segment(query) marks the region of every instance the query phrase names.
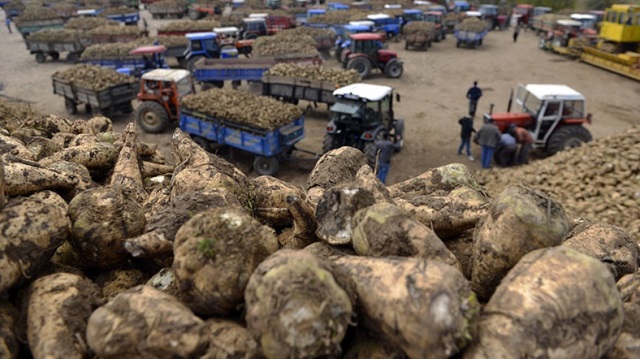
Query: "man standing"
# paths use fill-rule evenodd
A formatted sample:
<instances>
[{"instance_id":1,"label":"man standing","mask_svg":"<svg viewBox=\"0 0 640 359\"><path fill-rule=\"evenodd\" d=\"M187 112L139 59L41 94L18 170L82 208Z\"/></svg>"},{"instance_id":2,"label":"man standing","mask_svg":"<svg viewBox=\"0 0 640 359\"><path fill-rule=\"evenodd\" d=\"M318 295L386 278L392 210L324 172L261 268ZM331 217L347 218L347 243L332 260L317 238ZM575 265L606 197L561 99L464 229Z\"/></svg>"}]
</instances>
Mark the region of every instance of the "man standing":
<instances>
[{"instance_id":1,"label":"man standing","mask_svg":"<svg viewBox=\"0 0 640 359\"><path fill-rule=\"evenodd\" d=\"M7 27L8 31L11 35L12 31L11 26L11 19L7 16L5 20L5 23Z\"/></svg>"},{"instance_id":2,"label":"man standing","mask_svg":"<svg viewBox=\"0 0 640 359\"><path fill-rule=\"evenodd\" d=\"M390 163L392 154L395 149L399 148L399 145L390 141L388 138L385 138L380 140L376 140L377 152L377 176L383 184L386 182L386 178L390 168Z\"/></svg>"},{"instance_id":3,"label":"man standing","mask_svg":"<svg viewBox=\"0 0 640 359\"><path fill-rule=\"evenodd\" d=\"M516 26L514 29L513 37L513 41L514 43L517 42L518 34L519 36L520 27L521 26L517 25Z\"/></svg>"},{"instance_id":4,"label":"man standing","mask_svg":"<svg viewBox=\"0 0 640 359\"><path fill-rule=\"evenodd\" d=\"M532 147L533 138L529 131L523 128L517 126L513 124L510 124L507 132L511 134L516 140L519 145L519 149L518 154L516 160L516 165L519 165L528 163L528 155Z\"/></svg>"},{"instance_id":5,"label":"man standing","mask_svg":"<svg viewBox=\"0 0 640 359\"><path fill-rule=\"evenodd\" d=\"M482 96L482 90L477 86L478 82L474 81L473 85L468 91L466 96L469 101L469 115L473 117L475 116L478 101Z\"/></svg>"},{"instance_id":6,"label":"man standing","mask_svg":"<svg viewBox=\"0 0 640 359\"><path fill-rule=\"evenodd\" d=\"M491 165L491 162L495 148L501 140L501 133L497 126L493 123L493 119L489 118L490 119L486 119L484 124L477 133L476 137L477 139L477 143L482 147L481 160L482 168L489 169Z\"/></svg>"},{"instance_id":7,"label":"man standing","mask_svg":"<svg viewBox=\"0 0 640 359\"><path fill-rule=\"evenodd\" d=\"M476 132L473 126L473 120L470 116L465 116L458 120L461 127L461 131L460 135L461 137L461 141L460 145L458 149L458 155L462 155L462 151L466 146L466 152L469 160L474 162L474 157L472 156L470 147L471 136L473 132Z\"/></svg>"}]
</instances>

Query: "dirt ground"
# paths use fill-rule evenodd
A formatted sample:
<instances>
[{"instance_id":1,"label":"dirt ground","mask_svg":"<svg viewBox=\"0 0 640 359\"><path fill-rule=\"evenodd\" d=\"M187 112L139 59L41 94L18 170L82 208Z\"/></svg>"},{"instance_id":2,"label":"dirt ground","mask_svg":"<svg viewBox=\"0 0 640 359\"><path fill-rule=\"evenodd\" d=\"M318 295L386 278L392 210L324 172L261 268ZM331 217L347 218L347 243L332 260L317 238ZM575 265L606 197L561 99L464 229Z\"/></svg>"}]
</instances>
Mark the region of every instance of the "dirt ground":
<instances>
[{"instance_id":1,"label":"dirt ground","mask_svg":"<svg viewBox=\"0 0 640 359\"><path fill-rule=\"evenodd\" d=\"M589 128L595 138L619 132L631 125L640 123L640 83L624 77L538 49L536 35L531 32L522 32L517 43L513 43L511 31L492 31L485 37L483 46L475 49L456 48L453 36L449 35L445 41L435 44L427 51L405 51L403 43L390 42L390 48L397 51L404 64L404 75L399 79L389 79L379 73L364 82L392 86L401 96L401 102L395 105L396 117L405 119L406 127L405 148L393 158L386 184L393 184L418 175L431 168L459 161L474 169L481 169L478 160L471 162L465 157L456 155L459 138L459 127L457 120L467 112L466 91L476 79L485 94L480 100L475 123L477 129L481 124L481 113L488 112L491 104L495 104L495 111L505 111L511 89L519 83L549 83L566 84L583 93L587 99L587 111L593 113L593 123ZM29 102L39 111L74 118L65 112L63 98L52 93L51 74L72 65L63 61L38 64L33 55L29 54L21 37L16 31L10 36L4 26L0 31L0 81L4 86L0 98L19 98ZM306 115L306 137L297 147L314 152L320 152L328 115L324 105ZM297 185L303 185L313 164L306 154L299 153L308 159L283 163L277 177ZM242 153L224 151L220 153L252 177L256 175L251 170L252 158ZM140 134L143 141L157 144L169 155L172 129L161 135ZM133 119L133 115L112 118L116 130L120 131ZM152 20L147 12L143 11L151 30L171 20ZM328 59L325 66L339 66L335 60ZM480 149L474 145L473 154L479 159ZM77 118L89 118L86 114L80 113Z\"/></svg>"}]
</instances>

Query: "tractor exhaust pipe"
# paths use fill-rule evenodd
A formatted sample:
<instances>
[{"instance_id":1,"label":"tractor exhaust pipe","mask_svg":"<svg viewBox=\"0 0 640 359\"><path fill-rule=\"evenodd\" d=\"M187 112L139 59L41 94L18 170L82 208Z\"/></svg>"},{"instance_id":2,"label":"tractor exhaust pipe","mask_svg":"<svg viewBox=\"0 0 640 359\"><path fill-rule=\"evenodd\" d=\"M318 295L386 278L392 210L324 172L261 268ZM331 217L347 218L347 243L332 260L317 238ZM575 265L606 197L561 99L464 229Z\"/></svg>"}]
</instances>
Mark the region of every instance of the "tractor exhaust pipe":
<instances>
[{"instance_id":1,"label":"tractor exhaust pipe","mask_svg":"<svg viewBox=\"0 0 640 359\"><path fill-rule=\"evenodd\" d=\"M491 115L493 113L494 105L492 102L490 105L489 114Z\"/></svg>"},{"instance_id":2,"label":"tractor exhaust pipe","mask_svg":"<svg viewBox=\"0 0 640 359\"><path fill-rule=\"evenodd\" d=\"M507 111L508 112L512 111L511 110L513 98L514 92L512 88L511 91L508 104Z\"/></svg>"}]
</instances>

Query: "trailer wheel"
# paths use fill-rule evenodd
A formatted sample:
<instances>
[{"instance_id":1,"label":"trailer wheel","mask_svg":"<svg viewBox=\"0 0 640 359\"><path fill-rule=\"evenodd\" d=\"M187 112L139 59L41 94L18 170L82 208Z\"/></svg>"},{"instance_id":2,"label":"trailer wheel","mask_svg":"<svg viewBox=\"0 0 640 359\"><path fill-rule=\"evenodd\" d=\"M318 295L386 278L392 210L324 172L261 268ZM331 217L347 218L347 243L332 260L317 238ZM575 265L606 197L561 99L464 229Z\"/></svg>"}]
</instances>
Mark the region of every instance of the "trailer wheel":
<instances>
[{"instance_id":1,"label":"trailer wheel","mask_svg":"<svg viewBox=\"0 0 640 359\"><path fill-rule=\"evenodd\" d=\"M36 53L35 56L36 61L39 63L44 63L46 61L46 57L45 54L41 53Z\"/></svg>"},{"instance_id":2,"label":"trailer wheel","mask_svg":"<svg viewBox=\"0 0 640 359\"><path fill-rule=\"evenodd\" d=\"M77 62L79 58L79 54L74 52L70 52L67 56L67 61L70 62L75 63Z\"/></svg>"},{"instance_id":3,"label":"trailer wheel","mask_svg":"<svg viewBox=\"0 0 640 359\"><path fill-rule=\"evenodd\" d=\"M54 52L50 52L49 54L54 61L57 61L60 57L60 53L56 51L52 51Z\"/></svg>"},{"instance_id":4,"label":"trailer wheel","mask_svg":"<svg viewBox=\"0 0 640 359\"><path fill-rule=\"evenodd\" d=\"M70 99L65 99L65 108L68 114L73 115L77 114L77 107L76 102Z\"/></svg>"},{"instance_id":5,"label":"trailer wheel","mask_svg":"<svg viewBox=\"0 0 640 359\"><path fill-rule=\"evenodd\" d=\"M586 128L580 125L570 125L557 128L551 135L546 146L546 155L552 155L560 151L572 148L579 147L584 143L592 141L592 136Z\"/></svg>"},{"instance_id":6,"label":"trailer wheel","mask_svg":"<svg viewBox=\"0 0 640 359\"><path fill-rule=\"evenodd\" d=\"M188 17L192 20L198 20L200 17L200 13L196 10L190 10L188 13Z\"/></svg>"},{"instance_id":7,"label":"trailer wheel","mask_svg":"<svg viewBox=\"0 0 640 359\"><path fill-rule=\"evenodd\" d=\"M161 133L165 129L169 122L169 117L164 107L158 103L150 101L145 101L138 107L135 118L137 123L146 133Z\"/></svg>"},{"instance_id":8,"label":"trailer wheel","mask_svg":"<svg viewBox=\"0 0 640 359\"><path fill-rule=\"evenodd\" d=\"M274 176L279 169L279 163L276 157L272 157L256 156L253 165L254 169L259 175Z\"/></svg>"},{"instance_id":9,"label":"trailer wheel","mask_svg":"<svg viewBox=\"0 0 640 359\"><path fill-rule=\"evenodd\" d=\"M199 146L203 149L208 152L211 152L211 144L209 140L203 137L199 136L192 135L192 140Z\"/></svg>"}]
</instances>

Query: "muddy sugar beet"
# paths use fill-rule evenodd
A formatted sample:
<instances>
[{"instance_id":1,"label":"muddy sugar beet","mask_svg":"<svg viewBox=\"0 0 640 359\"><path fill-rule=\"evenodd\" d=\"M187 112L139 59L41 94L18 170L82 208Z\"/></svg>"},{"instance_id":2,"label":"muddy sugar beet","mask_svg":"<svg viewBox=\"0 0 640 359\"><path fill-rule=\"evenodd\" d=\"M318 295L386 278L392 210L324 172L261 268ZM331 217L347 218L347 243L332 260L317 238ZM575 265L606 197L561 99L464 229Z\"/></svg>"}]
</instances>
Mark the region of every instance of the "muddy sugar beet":
<instances>
[{"instance_id":1,"label":"muddy sugar beet","mask_svg":"<svg viewBox=\"0 0 640 359\"><path fill-rule=\"evenodd\" d=\"M272 177L250 178L225 160L200 148L185 132L175 130L170 161L164 158L155 146L141 142L134 123L122 133L114 133L109 118L74 121L18 109L12 113L26 116L20 123L2 118L0 177L0 357L50 358L58 356L116 358L416 358L638 358L640 311L638 271L638 239L622 227L569 215L556 196L526 185L505 185L491 197L472 172L461 163L430 169L412 179L388 187L381 183L361 152L351 147L336 148L320 158L303 189ZM202 106L217 102L201 101Z\"/></svg>"}]
</instances>

